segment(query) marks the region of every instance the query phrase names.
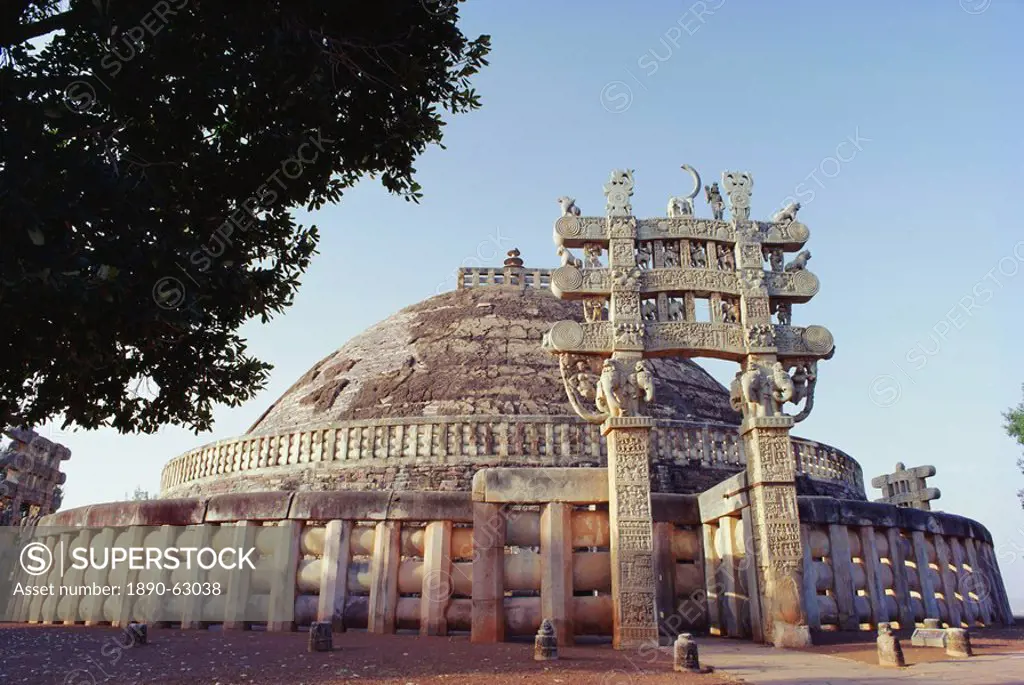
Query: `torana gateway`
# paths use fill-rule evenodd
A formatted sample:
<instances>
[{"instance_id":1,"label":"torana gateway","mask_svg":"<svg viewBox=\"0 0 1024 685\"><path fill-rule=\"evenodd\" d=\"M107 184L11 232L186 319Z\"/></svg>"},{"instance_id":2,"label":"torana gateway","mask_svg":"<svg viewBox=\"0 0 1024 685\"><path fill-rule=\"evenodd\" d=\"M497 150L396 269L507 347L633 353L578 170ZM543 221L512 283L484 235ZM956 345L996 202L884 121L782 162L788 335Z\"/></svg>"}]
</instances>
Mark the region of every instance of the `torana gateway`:
<instances>
[{"instance_id":1,"label":"torana gateway","mask_svg":"<svg viewBox=\"0 0 1024 685\"><path fill-rule=\"evenodd\" d=\"M568 196L553 231L562 266L553 270L529 268L513 249L503 267L460 270L458 288L407 308L359 335L310 369L242 436L197 448L170 461L163 471L161 500L88 506L44 517L40 525L87 525L130 537L142 526L213 524L250 540L288 574L236 577L227 596L200 603L177 598L182 627L202 627L239 608L294 606L293 622L265 612L268 630L289 630L318 621L382 634L409 629L428 636L468 630L477 643L533 634L547 618L562 645L581 635L609 636L620 649L683 632L707 632L786 646L804 646L820 630L872 630L889 621L906 627L936 618L954 628L1008 624L1013 621L988 530L964 517L867 500L860 465L840 449L790 435L813 408L815 384L836 348L826 327L794 321L794 307L816 295L820 281L807 269L809 229L797 220L799 205L788 206L766 222L750 219L751 174L729 172L703 189L713 217L696 217L694 202L702 183L696 171L684 165L695 181L692 193L668 200L668 217L641 219L632 216L633 171L615 171L605 188L605 215L585 216ZM121 596L98 601L34 598L18 607L20 621L123 623L144 617L143 606ZM708 356L738 362L737 375L726 390L690 359ZM267 527L284 528L290 545L259 544ZM227 629L251 628L252 621L227 621Z\"/></svg>"}]
</instances>

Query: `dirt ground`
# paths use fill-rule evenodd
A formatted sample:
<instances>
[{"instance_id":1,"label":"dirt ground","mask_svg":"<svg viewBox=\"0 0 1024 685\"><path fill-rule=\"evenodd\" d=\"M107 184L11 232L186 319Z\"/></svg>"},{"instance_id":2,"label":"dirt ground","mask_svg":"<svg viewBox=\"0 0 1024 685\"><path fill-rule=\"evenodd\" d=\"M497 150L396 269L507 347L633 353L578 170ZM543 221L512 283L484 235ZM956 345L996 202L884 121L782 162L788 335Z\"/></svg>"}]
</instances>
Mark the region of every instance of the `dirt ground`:
<instances>
[{"instance_id":1,"label":"dirt ground","mask_svg":"<svg viewBox=\"0 0 1024 685\"><path fill-rule=\"evenodd\" d=\"M534 662L530 642L472 646L467 636L421 638L414 635L371 635L361 632L334 634L334 652L309 654L306 633L210 632L150 629L150 645L124 648L123 631L107 627L80 627L27 626L0 624L0 685L93 685L104 683L131 685L332 685L337 683L384 684L503 684L625 685L672 684L683 685L735 685L736 681L717 676L674 673L670 657L664 650L640 654L614 651L606 644L561 648L558 662Z\"/></svg>"},{"instance_id":2,"label":"dirt ground","mask_svg":"<svg viewBox=\"0 0 1024 685\"><path fill-rule=\"evenodd\" d=\"M874 631L865 631L858 633L815 633L815 646L803 651L832 655L872 664L878 664L875 642L877 635ZM970 631L972 650L975 655L1020 654L1024 653L1024 626L1018 618L1018 625L1010 628L990 628ZM915 647L911 645L912 630L893 631L898 638L908 666L918 663L951 660L942 648Z\"/></svg>"},{"instance_id":3,"label":"dirt ground","mask_svg":"<svg viewBox=\"0 0 1024 685\"><path fill-rule=\"evenodd\" d=\"M409 634L379 636L356 631L334 635L334 652L309 654L306 633L183 631L175 629L150 629L150 645L128 648L123 631L108 627L67 627L0 624L0 685L96 685L109 682L122 685L332 685L339 683L380 685L485 683L489 685L555 683L567 685L641 685L669 683L684 685L736 685L736 681L716 673L701 675L674 673L667 651L616 652L607 644L589 644L561 649L559 662L534 662L530 642L472 645L467 636L424 638ZM877 663L873 632L816 634L816 645L806 650L873 664ZM1024 625L1015 628L972 631L972 645L976 655L1024 653ZM911 647L909 631L897 631L908 665L947 659L943 649Z\"/></svg>"}]
</instances>

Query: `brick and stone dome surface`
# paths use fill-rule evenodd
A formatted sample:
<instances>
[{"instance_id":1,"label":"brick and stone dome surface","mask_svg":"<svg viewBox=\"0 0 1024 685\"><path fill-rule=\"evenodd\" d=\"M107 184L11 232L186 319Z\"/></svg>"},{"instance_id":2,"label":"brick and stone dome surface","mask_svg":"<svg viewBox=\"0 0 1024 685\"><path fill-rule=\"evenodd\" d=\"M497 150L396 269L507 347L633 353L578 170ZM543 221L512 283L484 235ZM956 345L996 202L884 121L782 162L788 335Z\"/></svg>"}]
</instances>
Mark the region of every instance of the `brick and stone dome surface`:
<instances>
[{"instance_id":1,"label":"brick and stone dome surface","mask_svg":"<svg viewBox=\"0 0 1024 685\"><path fill-rule=\"evenodd\" d=\"M406 417L486 415L574 415L562 384L556 359L541 349L541 337L556 321L568 319L583 321L581 304L560 300L544 289L491 286L461 289L444 293L407 307L363 332L313 366L262 415L247 433L263 435L341 421ZM657 418L723 422L738 425L740 418L730 407L728 391L697 364L688 360L654 360L657 382L656 402L648 406L648 413Z\"/></svg>"}]
</instances>

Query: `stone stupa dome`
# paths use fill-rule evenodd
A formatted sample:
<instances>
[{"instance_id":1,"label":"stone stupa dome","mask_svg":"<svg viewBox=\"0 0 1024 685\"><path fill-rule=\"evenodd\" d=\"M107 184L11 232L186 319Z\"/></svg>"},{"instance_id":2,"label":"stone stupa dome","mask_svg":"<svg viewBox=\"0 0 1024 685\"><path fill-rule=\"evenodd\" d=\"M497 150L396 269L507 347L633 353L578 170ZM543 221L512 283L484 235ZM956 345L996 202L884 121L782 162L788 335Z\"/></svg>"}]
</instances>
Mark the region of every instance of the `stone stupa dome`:
<instances>
[{"instance_id":1,"label":"stone stupa dome","mask_svg":"<svg viewBox=\"0 0 1024 685\"><path fill-rule=\"evenodd\" d=\"M584 320L581 303L557 299L549 290L550 270L523 268L517 256L505 268L461 270L459 288L411 305L364 331L314 365L259 417L245 435L202 446L169 461L162 474L162 497L193 497L235 492L325 490L467 491L477 470L490 467L589 467L606 465L607 447L598 426L578 418L567 397L556 358L542 349L542 337L557 320ZM659 421L653 437L652 488L662 492L699 492L744 468L745 458L737 430L741 417L730 407L729 391L692 360L668 358L652 360L656 381L656 398L644 410ZM859 465L836 448L796 438L803 492L865 498Z\"/></svg>"},{"instance_id":2,"label":"stone stupa dome","mask_svg":"<svg viewBox=\"0 0 1024 685\"><path fill-rule=\"evenodd\" d=\"M408 417L481 415L576 415L567 399L555 357L541 350L541 337L556 321L568 319L583 321L580 303L556 299L548 290L535 288L490 287L460 289L438 295L406 308L364 331L316 364L272 404L248 431L249 435L264 435L340 421ZM648 406L648 413L658 418L707 420L739 425L739 415L731 409L728 391L697 364L688 360L653 360L658 380L656 401Z\"/></svg>"}]
</instances>

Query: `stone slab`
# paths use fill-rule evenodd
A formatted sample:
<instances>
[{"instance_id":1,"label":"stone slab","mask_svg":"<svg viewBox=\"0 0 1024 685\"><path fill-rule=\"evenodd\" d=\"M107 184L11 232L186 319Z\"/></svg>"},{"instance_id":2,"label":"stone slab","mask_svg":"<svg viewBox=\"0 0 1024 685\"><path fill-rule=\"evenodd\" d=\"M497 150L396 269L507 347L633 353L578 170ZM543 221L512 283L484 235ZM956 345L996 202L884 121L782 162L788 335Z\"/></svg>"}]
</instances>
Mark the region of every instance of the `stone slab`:
<instances>
[{"instance_id":1,"label":"stone slab","mask_svg":"<svg viewBox=\"0 0 1024 685\"><path fill-rule=\"evenodd\" d=\"M543 503L554 502L577 503L591 503L608 501L608 474L605 468L573 468L551 467L547 468L493 468L483 469L474 476L472 496L475 502L506 503Z\"/></svg>"},{"instance_id":2,"label":"stone slab","mask_svg":"<svg viewBox=\"0 0 1024 685\"><path fill-rule=\"evenodd\" d=\"M206 522L222 522L242 520L267 521L287 519L294 493L278 491L276 492L238 493L217 495L210 498L205 518Z\"/></svg>"},{"instance_id":3,"label":"stone slab","mask_svg":"<svg viewBox=\"0 0 1024 685\"><path fill-rule=\"evenodd\" d=\"M911 645L921 647L931 647L944 648L945 642L945 630L941 629L936 629L918 628L913 633L911 637Z\"/></svg>"},{"instance_id":4,"label":"stone slab","mask_svg":"<svg viewBox=\"0 0 1024 685\"><path fill-rule=\"evenodd\" d=\"M289 517L294 519L315 520L413 520L417 521L446 520L457 522L472 522L472 502L469 493L382 491L338 491L334 492L297 492L292 501Z\"/></svg>"}]
</instances>

